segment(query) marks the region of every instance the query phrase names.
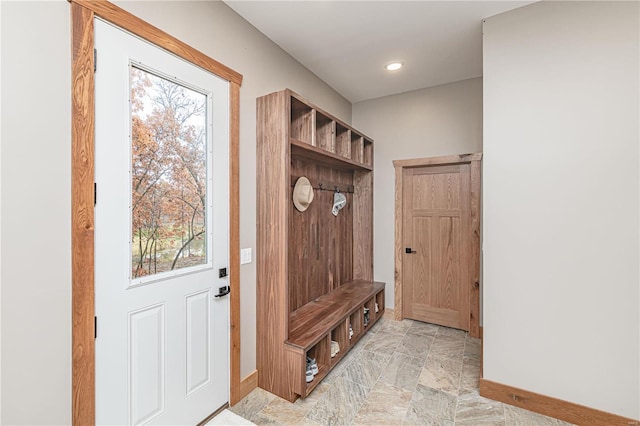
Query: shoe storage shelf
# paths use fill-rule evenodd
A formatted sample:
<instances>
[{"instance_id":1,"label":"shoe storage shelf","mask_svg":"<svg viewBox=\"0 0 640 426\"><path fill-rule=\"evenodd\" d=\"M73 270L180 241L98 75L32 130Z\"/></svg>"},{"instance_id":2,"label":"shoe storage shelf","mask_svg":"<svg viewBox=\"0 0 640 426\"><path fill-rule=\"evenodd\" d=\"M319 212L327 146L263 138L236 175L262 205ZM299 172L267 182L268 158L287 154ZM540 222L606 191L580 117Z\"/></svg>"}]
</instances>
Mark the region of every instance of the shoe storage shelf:
<instances>
[{"instance_id":1,"label":"shoe storage shelf","mask_svg":"<svg viewBox=\"0 0 640 426\"><path fill-rule=\"evenodd\" d=\"M288 89L257 98L257 352L258 386L290 401L306 397L384 313L384 283L373 282L373 140L343 122L306 101ZM296 181L302 176L307 177L315 194L306 210L300 211L294 206L292 195ZM346 198L346 205L333 216L332 209L336 192L341 192ZM315 360L313 380L307 382L307 358Z\"/></svg>"}]
</instances>

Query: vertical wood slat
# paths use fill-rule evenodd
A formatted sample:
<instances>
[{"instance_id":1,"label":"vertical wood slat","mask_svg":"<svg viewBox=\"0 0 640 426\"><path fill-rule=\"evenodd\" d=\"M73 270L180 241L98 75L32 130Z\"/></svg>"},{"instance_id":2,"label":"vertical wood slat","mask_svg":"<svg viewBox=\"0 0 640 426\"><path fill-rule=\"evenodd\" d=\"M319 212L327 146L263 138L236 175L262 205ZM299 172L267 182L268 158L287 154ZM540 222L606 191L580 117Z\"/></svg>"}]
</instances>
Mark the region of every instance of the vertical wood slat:
<instances>
[{"instance_id":1,"label":"vertical wood slat","mask_svg":"<svg viewBox=\"0 0 640 426\"><path fill-rule=\"evenodd\" d=\"M76 4L71 4L72 38L72 232L72 388L72 420L74 425L90 425L95 423L95 353L94 330L94 158L94 49L93 12Z\"/></svg>"},{"instance_id":2,"label":"vertical wood slat","mask_svg":"<svg viewBox=\"0 0 640 426\"><path fill-rule=\"evenodd\" d=\"M470 181L471 185L470 196L470 213L471 217L470 244L470 260L471 264L470 289L470 324L469 335L476 338L480 338L480 327L479 323L480 317L479 307L480 301L480 218L481 164L479 160L470 162Z\"/></svg>"},{"instance_id":3,"label":"vertical wood slat","mask_svg":"<svg viewBox=\"0 0 640 426\"><path fill-rule=\"evenodd\" d=\"M239 212L240 208L239 193L239 158L240 106L240 85L235 82L230 82L230 130L229 153L229 187L230 191L229 208L229 276L231 292L230 299L230 404L234 405L242 398L240 373L240 273Z\"/></svg>"}]
</instances>

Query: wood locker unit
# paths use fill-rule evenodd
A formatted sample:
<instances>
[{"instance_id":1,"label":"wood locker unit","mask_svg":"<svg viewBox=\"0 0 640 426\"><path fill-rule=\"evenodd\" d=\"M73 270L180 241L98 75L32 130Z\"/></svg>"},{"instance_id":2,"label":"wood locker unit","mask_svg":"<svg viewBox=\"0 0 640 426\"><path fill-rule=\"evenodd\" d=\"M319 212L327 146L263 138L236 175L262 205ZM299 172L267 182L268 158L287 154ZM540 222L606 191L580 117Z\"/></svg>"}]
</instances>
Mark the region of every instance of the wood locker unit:
<instances>
[{"instance_id":1,"label":"wood locker unit","mask_svg":"<svg viewBox=\"0 0 640 426\"><path fill-rule=\"evenodd\" d=\"M359 339L384 313L384 283L373 282L373 141L343 122L306 101L289 89L257 98L257 367L260 387L290 401L306 397ZM297 178L307 177L314 189L314 198L306 211L300 212L293 206L292 193ZM316 359L319 371L312 382L305 382L306 356ZM335 192L342 192L348 201L336 217L331 212ZM331 358L331 340L338 342L341 351Z\"/></svg>"}]
</instances>

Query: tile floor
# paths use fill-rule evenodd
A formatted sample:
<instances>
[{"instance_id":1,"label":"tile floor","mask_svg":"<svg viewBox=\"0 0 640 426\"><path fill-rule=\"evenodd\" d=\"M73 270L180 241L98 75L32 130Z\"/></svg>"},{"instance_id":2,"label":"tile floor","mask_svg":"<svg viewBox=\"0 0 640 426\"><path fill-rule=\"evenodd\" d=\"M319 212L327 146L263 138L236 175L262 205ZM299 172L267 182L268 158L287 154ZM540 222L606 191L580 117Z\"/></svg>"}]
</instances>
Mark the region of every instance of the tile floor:
<instances>
[{"instance_id":1,"label":"tile floor","mask_svg":"<svg viewBox=\"0 0 640 426\"><path fill-rule=\"evenodd\" d=\"M470 337L462 331L409 320L399 322L383 318L372 328L306 399L291 403L259 388L255 390L230 410L259 425L454 425L568 425L561 421L480 397L478 393L478 381L480 361L480 341Z\"/></svg>"}]
</instances>

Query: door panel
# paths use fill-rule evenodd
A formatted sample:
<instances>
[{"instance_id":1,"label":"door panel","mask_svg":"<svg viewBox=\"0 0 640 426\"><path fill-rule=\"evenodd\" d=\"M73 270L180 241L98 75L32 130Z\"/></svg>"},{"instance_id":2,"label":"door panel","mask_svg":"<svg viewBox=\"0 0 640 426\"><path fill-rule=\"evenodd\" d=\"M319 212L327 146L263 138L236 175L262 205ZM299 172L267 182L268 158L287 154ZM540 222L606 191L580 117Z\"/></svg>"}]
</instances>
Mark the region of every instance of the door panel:
<instances>
[{"instance_id":1,"label":"door panel","mask_svg":"<svg viewBox=\"0 0 640 426\"><path fill-rule=\"evenodd\" d=\"M130 424L141 424L154 417L164 410L165 383L165 329L164 325L165 319L165 305L161 304L136 311L129 314L129 363L131 371L129 375L129 387L132 400L130 418Z\"/></svg>"},{"instance_id":2,"label":"door panel","mask_svg":"<svg viewBox=\"0 0 640 426\"><path fill-rule=\"evenodd\" d=\"M467 330L469 329L469 289L468 232L470 220L469 189L469 165L461 165L421 167L404 169L403 176L403 227L405 247L411 248L413 252L404 254L403 269L403 302L406 317L414 319Z\"/></svg>"},{"instance_id":3,"label":"door panel","mask_svg":"<svg viewBox=\"0 0 640 426\"><path fill-rule=\"evenodd\" d=\"M229 393L229 329L228 298L213 298L219 287L228 285L226 278L219 278L217 270L228 266L228 233L229 83L101 20L95 20L95 41L97 50L95 174L97 189L95 243L95 307L98 323L96 346L96 424L196 424L227 402Z\"/></svg>"},{"instance_id":4,"label":"door panel","mask_svg":"<svg viewBox=\"0 0 640 426\"><path fill-rule=\"evenodd\" d=\"M191 393L207 383L210 379L210 368L209 361L211 357L211 350L209 337L210 335L209 325L210 321L210 301L212 296L210 291L206 290L186 297L187 351L187 396Z\"/></svg>"}]
</instances>

